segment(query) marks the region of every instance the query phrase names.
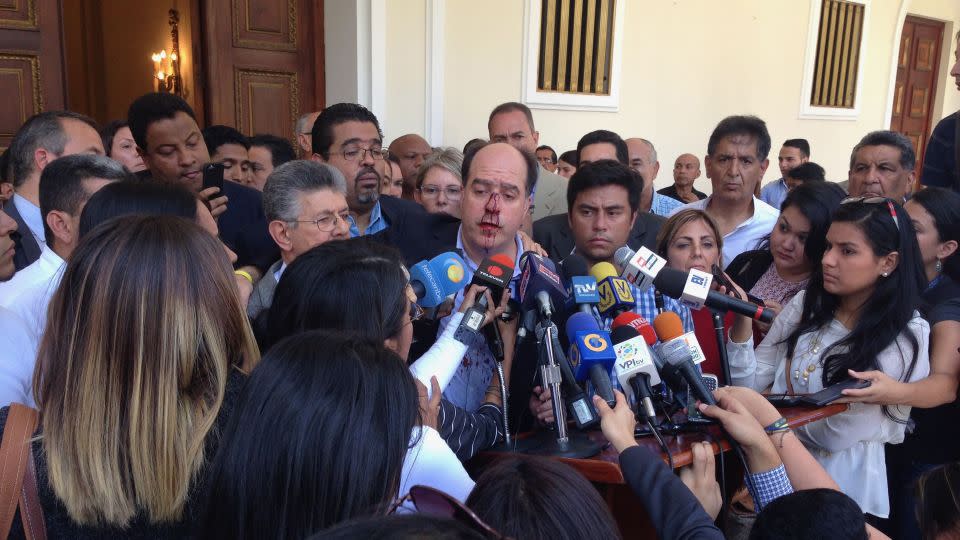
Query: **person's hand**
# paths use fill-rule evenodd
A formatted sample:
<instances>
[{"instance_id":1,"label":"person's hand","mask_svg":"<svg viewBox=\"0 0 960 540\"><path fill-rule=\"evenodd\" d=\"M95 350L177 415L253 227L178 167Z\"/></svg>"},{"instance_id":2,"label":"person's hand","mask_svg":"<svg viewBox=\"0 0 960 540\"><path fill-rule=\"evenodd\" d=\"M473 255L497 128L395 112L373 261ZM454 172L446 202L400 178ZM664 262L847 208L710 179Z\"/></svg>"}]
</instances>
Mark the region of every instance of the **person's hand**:
<instances>
[{"instance_id":1,"label":"person's hand","mask_svg":"<svg viewBox=\"0 0 960 540\"><path fill-rule=\"evenodd\" d=\"M601 428L604 435L619 452L623 452L627 448L637 445L634 433L637 423L634 411L630 407L622 392L615 390L616 401L615 408L611 409L600 396L594 396L593 401L598 414L601 420Z\"/></svg>"},{"instance_id":2,"label":"person's hand","mask_svg":"<svg viewBox=\"0 0 960 540\"><path fill-rule=\"evenodd\" d=\"M199 196L209 203L211 215L215 218L224 213L227 209L228 198L224 195L216 196L220 191L220 189L216 187L210 187L200 191Z\"/></svg>"},{"instance_id":3,"label":"person's hand","mask_svg":"<svg viewBox=\"0 0 960 540\"><path fill-rule=\"evenodd\" d=\"M240 275L234 274L235 281L237 286L238 294L242 308L246 309L251 295L253 291L254 287L253 283L245 277Z\"/></svg>"},{"instance_id":4,"label":"person's hand","mask_svg":"<svg viewBox=\"0 0 960 540\"><path fill-rule=\"evenodd\" d=\"M437 320L444 318L453 313L454 301L453 297L448 297L440 304L436 307L433 318Z\"/></svg>"},{"instance_id":5,"label":"person's hand","mask_svg":"<svg viewBox=\"0 0 960 540\"><path fill-rule=\"evenodd\" d=\"M747 387L731 386L719 388L713 392L718 401L725 396L729 396L734 399L755 418L761 426L767 426L778 420L782 416L775 406L768 401L763 395Z\"/></svg>"},{"instance_id":6,"label":"person's hand","mask_svg":"<svg viewBox=\"0 0 960 540\"><path fill-rule=\"evenodd\" d=\"M691 465L680 469L680 479L694 495L701 504L708 515L715 521L722 507L723 501L720 486L716 479L715 457L711 443L705 442L692 444L693 461Z\"/></svg>"},{"instance_id":7,"label":"person's hand","mask_svg":"<svg viewBox=\"0 0 960 540\"><path fill-rule=\"evenodd\" d=\"M543 257L548 257L548 253L544 250L542 246L534 241L527 233L522 230L517 232L521 238L522 247L524 252L532 251Z\"/></svg>"},{"instance_id":8,"label":"person's hand","mask_svg":"<svg viewBox=\"0 0 960 540\"><path fill-rule=\"evenodd\" d=\"M499 305L494 306L492 296L488 288L484 286L475 284L470 286L465 292L459 310L460 313L464 313L476 304L477 296L482 293L486 300L488 307L484 315L484 320L481 327L491 323L495 319L500 317L506 309L510 296L510 289L505 290Z\"/></svg>"},{"instance_id":9,"label":"person's hand","mask_svg":"<svg viewBox=\"0 0 960 540\"><path fill-rule=\"evenodd\" d=\"M779 466L782 462L769 436L759 421L738 401L730 393L717 395L718 405L699 404L698 409L705 415L720 421L727 433L742 446L747 459L749 470L754 473L766 472ZM770 423L780 418L779 416Z\"/></svg>"},{"instance_id":10,"label":"person's hand","mask_svg":"<svg viewBox=\"0 0 960 540\"><path fill-rule=\"evenodd\" d=\"M774 317L778 316L783 309L783 305L773 300L764 300L762 305L775 313ZM754 321L754 325L759 331L761 335L765 335L769 330L773 323L765 323L758 321Z\"/></svg>"},{"instance_id":11,"label":"person's hand","mask_svg":"<svg viewBox=\"0 0 960 540\"><path fill-rule=\"evenodd\" d=\"M442 394L438 380L436 376L432 376L431 379L432 394L428 397L427 387L416 378L415 381L418 389L422 422L422 426L428 426L436 430Z\"/></svg>"},{"instance_id":12,"label":"person's hand","mask_svg":"<svg viewBox=\"0 0 960 540\"><path fill-rule=\"evenodd\" d=\"M543 388L539 386L534 388L528 405L531 413L541 424L548 425L555 422L552 404L552 395L549 388Z\"/></svg>"},{"instance_id":13,"label":"person's hand","mask_svg":"<svg viewBox=\"0 0 960 540\"><path fill-rule=\"evenodd\" d=\"M839 403L861 402L884 405L895 405L905 402L904 394L907 385L892 378L883 372L878 370L859 372L848 370L849 375L853 378L870 381L870 386L859 389L846 389L842 391L843 397L835 402Z\"/></svg>"},{"instance_id":14,"label":"person's hand","mask_svg":"<svg viewBox=\"0 0 960 540\"><path fill-rule=\"evenodd\" d=\"M731 279L729 275L724 272L722 273L733 288L729 288L723 285L718 285L717 290L722 294L724 294L736 299L743 300L747 300L747 294L744 289Z\"/></svg>"}]
</instances>

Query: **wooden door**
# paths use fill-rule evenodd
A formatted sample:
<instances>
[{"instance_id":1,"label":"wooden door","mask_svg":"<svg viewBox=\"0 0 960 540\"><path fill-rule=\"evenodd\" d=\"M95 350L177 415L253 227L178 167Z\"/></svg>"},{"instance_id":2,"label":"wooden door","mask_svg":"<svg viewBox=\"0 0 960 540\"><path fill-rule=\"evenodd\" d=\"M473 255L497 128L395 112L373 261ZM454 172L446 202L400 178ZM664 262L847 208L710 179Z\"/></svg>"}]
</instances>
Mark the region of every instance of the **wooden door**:
<instances>
[{"instance_id":1,"label":"wooden door","mask_svg":"<svg viewBox=\"0 0 960 540\"><path fill-rule=\"evenodd\" d=\"M933 103L939 78L940 53L944 27L942 22L907 15L904 23L898 60L895 96L890 129L904 134L913 142L917 157L916 170L919 178L927 142L931 128Z\"/></svg>"},{"instance_id":2,"label":"wooden door","mask_svg":"<svg viewBox=\"0 0 960 540\"><path fill-rule=\"evenodd\" d=\"M310 0L204 0L201 4L203 25L205 98L208 123L234 126L244 134L267 133L290 138L296 148L294 132L295 121L302 113L321 109L324 103L323 3Z\"/></svg>"},{"instance_id":3,"label":"wooden door","mask_svg":"<svg viewBox=\"0 0 960 540\"><path fill-rule=\"evenodd\" d=\"M14 134L28 117L41 111L63 109L65 100L63 69L60 5L59 0L0 0L0 97L3 103L0 107L0 151L8 146Z\"/></svg>"}]
</instances>

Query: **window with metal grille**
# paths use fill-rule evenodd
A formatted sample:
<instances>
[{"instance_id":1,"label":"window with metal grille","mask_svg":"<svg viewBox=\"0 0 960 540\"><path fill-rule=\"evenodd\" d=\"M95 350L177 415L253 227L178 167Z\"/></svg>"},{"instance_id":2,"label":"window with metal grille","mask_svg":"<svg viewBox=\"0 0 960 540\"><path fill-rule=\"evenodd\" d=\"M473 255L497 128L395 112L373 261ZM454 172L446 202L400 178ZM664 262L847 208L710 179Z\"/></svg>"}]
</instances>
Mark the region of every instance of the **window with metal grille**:
<instances>
[{"instance_id":1,"label":"window with metal grille","mask_svg":"<svg viewBox=\"0 0 960 540\"><path fill-rule=\"evenodd\" d=\"M614 26L615 0L541 0L541 11L537 86L539 91L597 95L610 95L610 81Z\"/></svg>"},{"instance_id":2,"label":"window with metal grille","mask_svg":"<svg viewBox=\"0 0 960 540\"><path fill-rule=\"evenodd\" d=\"M864 21L864 4L842 0L822 0L813 81L810 102L810 106L854 109Z\"/></svg>"}]
</instances>

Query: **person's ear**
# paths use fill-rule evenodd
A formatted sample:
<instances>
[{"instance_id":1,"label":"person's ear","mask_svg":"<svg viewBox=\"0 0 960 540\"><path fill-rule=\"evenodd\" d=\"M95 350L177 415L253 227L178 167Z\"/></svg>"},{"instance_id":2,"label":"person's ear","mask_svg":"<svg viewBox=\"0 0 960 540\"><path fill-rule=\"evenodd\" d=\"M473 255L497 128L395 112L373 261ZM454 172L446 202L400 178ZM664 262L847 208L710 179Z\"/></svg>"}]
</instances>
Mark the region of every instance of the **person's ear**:
<instances>
[{"instance_id":1,"label":"person's ear","mask_svg":"<svg viewBox=\"0 0 960 540\"><path fill-rule=\"evenodd\" d=\"M73 229L72 216L65 212L58 210L51 210L46 216L45 220L48 227L51 231L56 239L57 244L61 246L67 245L71 245L78 232Z\"/></svg>"},{"instance_id":2,"label":"person's ear","mask_svg":"<svg viewBox=\"0 0 960 540\"><path fill-rule=\"evenodd\" d=\"M399 352L399 340L395 337L391 337L384 340L384 347L389 350L395 352Z\"/></svg>"},{"instance_id":3,"label":"person's ear","mask_svg":"<svg viewBox=\"0 0 960 540\"><path fill-rule=\"evenodd\" d=\"M539 146L539 131L533 131L532 136L533 136L534 144L535 146Z\"/></svg>"},{"instance_id":4,"label":"person's ear","mask_svg":"<svg viewBox=\"0 0 960 540\"><path fill-rule=\"evenodd\" d=\"M327 161L318 153L312 153L310 157L310 160L315 161L321 163L326 163Z\"/></svg>"},{"instance_id":5,"label":"person's ear","mask_svg":"<svg viewBox=\"0 0 960 540\"><path fill-rule=\"evenodd\" d=\"M890 275L897 267L899 262L899 253L895 251L883 256L880 263L880 274L885 277Z\"/></svg>"},{"instance_id":6,"label":"person's ear","mask_svg":"<svg viewBox=\"0 0 960 540\"><path fill-rule=\"evenodd\" d=\"M292 250L293 244L291 237L290 239L289 230L290 224L277 220L275 220L268 223L268 231L275 244L283 251L288 252Z\"/></svg>"},{"instance_id":7,"label":"person's ear","mask_svg":"<svg viewBox=\"0 0 960 540\"><path fill-rule=\"evenodd\" d=\"M36 170L41 171L51 162L57 158L58 156L42 147L37 147L34 152L34 159Z\"/></svg>"},{"instance_id":8,"label":"person's ear","mask_svg":"<svg viewBox=\"0 0 960 540\"><path fill-rule=\"evenodd\" d=\"M957 250L958 246L958 242L955 240L949 240L942 243L938 246L937 254L937 258L942 261L955 254Z\"/></svg>"}]
</instances>

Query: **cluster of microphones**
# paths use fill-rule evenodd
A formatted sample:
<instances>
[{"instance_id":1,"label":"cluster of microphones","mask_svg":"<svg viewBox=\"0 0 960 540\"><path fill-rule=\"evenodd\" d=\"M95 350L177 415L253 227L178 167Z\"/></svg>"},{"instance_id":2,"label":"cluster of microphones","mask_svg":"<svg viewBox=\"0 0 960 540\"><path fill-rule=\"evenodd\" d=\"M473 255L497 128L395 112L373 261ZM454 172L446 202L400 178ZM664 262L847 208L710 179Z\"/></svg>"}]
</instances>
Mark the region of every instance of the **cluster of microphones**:
<instances>
[{"instance_id":1,"label":"cluster of microphones","mask_svg":"<svg viewBox=\"0 0 960 540\"><path fill-rule=\"evenodd\" d=\"M705 357L693 333L685 333L679 315L663 309L662 295L668 296L695 310L705 306L721 312L730 311L769 323L775 314L762 306L712 291L713 275L695 269L685 272L666 267L666 261L645 247L635 251L625 245L616 252L615 261L622 271L604 261L589 268L583 258L573 253L564 260L561 273L551 260L529 251L520 257L519 303L511 302L511 309L520 317L520 339L537 338L542 384L552 390L556 423L564 423L567 413L581 430L597 425L598 417L584 387L588 380L595 393L614 408L616 402L610 373L614 374L629 402L636 404L638 416L651 421L656 415L653 401L666 393L688 396L690 401L716 404L711 390L716 388L716 377L702 377L698 365ZM433 308L466 286L463 259L452 251L411 267L411 282L422 307ZM513 276L514 262L502 254L485 259L477 268L471 283L484 285L491 291L494 302L500 302ZM634 291L645 292L654 287L658 313L652 324L634 312L637 304ZM465 316L466 323L479 329L487 310L494 309L480 296ZM496 360L503 360L502 342L495 324L482 327ZM563 349L554 320L566 319L565 330L570 346Z\"/></svg>"}]
</instances>

